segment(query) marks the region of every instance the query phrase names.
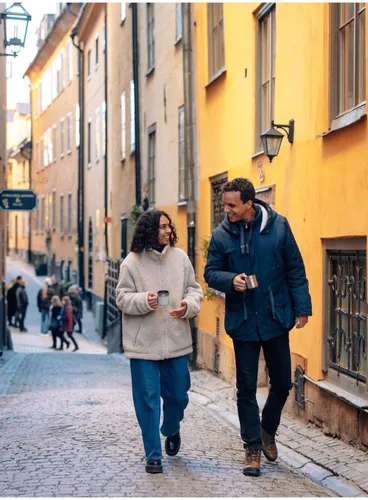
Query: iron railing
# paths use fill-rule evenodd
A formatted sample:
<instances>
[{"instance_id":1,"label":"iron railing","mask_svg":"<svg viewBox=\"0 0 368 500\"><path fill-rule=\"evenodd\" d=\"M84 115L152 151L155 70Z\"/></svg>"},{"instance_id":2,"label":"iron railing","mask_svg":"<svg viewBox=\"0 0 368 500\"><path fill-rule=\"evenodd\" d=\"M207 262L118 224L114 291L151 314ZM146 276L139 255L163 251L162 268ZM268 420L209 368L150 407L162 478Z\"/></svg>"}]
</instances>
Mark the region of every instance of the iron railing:
<instances>
[{"instance_id":1,"label":"iron railing","mask_svg":"<svg viewBox=\"0 0 368 500\"><path fill-rule=\"evenodd\" d=\"M118 282L120 269L121 259L113 259L109 258L107 261L106 292L106 328L107 332L112 329L116 328L116 326L121 324L121 312L116 304L116 296L115 292Z\"/></svg>"},{"instance_id":2,"label":"iron railing","mask_svg":"<svg viewBox=\"0 0 368 500\"><path fill-rule=\"evenodd\" d=\"M367 376L367 316L368 308L366 300L367 296L366 265L366 251L328 250L329 264L329 276L328 283L330 288L328 308L328 332L327 341L329 346L328 353L328 368L353 378L357 381L366 382Z\"/></svg>"}]
</instances>

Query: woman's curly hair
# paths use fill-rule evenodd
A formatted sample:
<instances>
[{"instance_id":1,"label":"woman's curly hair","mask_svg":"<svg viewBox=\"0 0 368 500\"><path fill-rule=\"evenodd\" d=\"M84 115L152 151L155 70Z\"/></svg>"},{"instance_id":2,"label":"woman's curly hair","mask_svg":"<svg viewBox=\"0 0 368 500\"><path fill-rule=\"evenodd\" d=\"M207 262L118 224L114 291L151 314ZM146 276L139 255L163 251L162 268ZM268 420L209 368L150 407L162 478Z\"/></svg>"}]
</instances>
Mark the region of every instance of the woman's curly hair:
<instances>
[{"instance_id":1,"label":"woman's curly hair","mask_svg":"<svg viewBox=\"0 0 368 500\"><path fill-rule=\"evenodd\" d=\"M146 210L139 218L134 233L130 250L133 252L140 253L144 250L150 251L159 246L158 235L159 233L160 217L165 216L169 221L171 227L170 242L170 246L175 246L178 240L175 228L170 217L166 212L158 210Z\"/></svg>"}]
</instances>

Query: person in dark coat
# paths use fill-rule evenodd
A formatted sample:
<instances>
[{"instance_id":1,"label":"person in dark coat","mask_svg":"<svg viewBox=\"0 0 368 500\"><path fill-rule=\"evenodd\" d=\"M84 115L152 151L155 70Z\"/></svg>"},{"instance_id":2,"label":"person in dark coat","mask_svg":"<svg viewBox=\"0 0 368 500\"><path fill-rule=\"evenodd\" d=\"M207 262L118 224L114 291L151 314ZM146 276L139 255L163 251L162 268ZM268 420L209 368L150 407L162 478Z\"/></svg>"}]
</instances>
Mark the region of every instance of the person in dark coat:
<instances>
[{"instance_id":1,"label":"person in dark coat","mask_svg":"<svg viewBox=\"0 0 368 500\"><path fill-rule=\"evenodd\" d=\"M54 295L51 299L50 320L50 328L52 336L53 343L51 347L53 349L57 349L57 340L59 337L62 346L64 341L67 345L67 349L69 346L69 342L64 338L64 333L61 332L62 320L61 322L62 313L61 315L62 309L62 305L60 299L58 295Z\"/></svg>"},{"instance_id":2,"label":"person in dark coat","mask_svg":"<svg viewBox=\"0 0 368 500\"><path fill-rule=\"evenodd\" d=\"M69 289L68 295L70 298L73 311L73 319L74 323L78 325L78 333L82 333L83 330L82 325L83 311L83 307L82 292L78 285L72 285Z\"/></svg>"},{"instance_id":3,"label":"person in dark coat","mask_svg":"<svg viewBox=\"0 0 368 500\"><path fill-rule=\"evenodd\" d=\"M212 288L225 293L225 330L233 340L235 354L237 381L237 402L242 438L246 452L246 465L243 471L245 475L258 476L260 472L261 450L269 461L277 460L275 436L289 392L292 387L291 374L291 357L289 343L289 331L294 327L303 329L312 313L311 300L303 260L287 219L277 213L267 204L255 198L254 186L248 179L238 178L225 184L223 191L224 209L227 217L214 231L210 242L204 276L207 283ZM256 395L259 357L261 346L263 350L270 381L269 395L260 420ZM250 278L253 274L253 284L258 285L254 289Z\"/></svg>"},{"instance_id":4,"label":"person in dark coat","mask_svg":"<svg viewBox=\"0 0 368 500\"><path fill-rule=\"evenodd\" d=\"M7 287L7 313L9 326L16 326L16 318L13 324L13 317L17 318L17 302L16 293L18 288L19 288L22 281L22 276L18 276L15 281L14 279L10 281Z\"/></svg>"},{"instance_id":5,"label":"person in dark coat","mask_svg":"<svg viewBox=\"0 0 368 500\"><path fill-rule=\"evenodd\" d=\"M52 276L51 277L51 285L54 291L55 295L58 295L60 298L61 299L64 297L65 293L65 288L63 284L63 283L57 281L56 276L54 275Z\"/></svg>"},{"instance_id":6,"label":"person in dark coat","mask_svg":"<svg viewBox=\"0 0 368 500\"><path fill-rule=\"evenodd\" d=\"M68 334L69 339L73 342L74 346L74 351L78 351L79 347L73 335L73 315L70 297L66 296L62 299L63 308L63 312L61 320L62 320L62 324L61 331ZM69 348L69 342L65 340L62 334L61 339L62 342L59 350L63 350L63 345L65 341Z\"/></svg>"},{"instance_id":7,"label":"person in dark coat","mask_svg":"<svg viewBox=\"0 0 368 500\"><path fill-rule=\"evenodd\" d=\"M51 279L46 277L44 285L39 291L37 297L37 304L39 311L41 314L41 334L47 334L49 330L51 301L52 297L56 294L51 284Z\"/></svg>"},{"instance_id":8,"label":"person in dark coat","mask_svg":"<svg viewBox=\"0 0 368 500\"><path fill-rule=\"evenodd\" d=\"M26 313L28 306L29 302L27 293L25 289L26 287L26 282L22 280L19 287L17 289L16 293L17 305L17 309L19 314L20 332L25 332L29 331L25 328L25 321Z\"/></svg>"}]
</instances>

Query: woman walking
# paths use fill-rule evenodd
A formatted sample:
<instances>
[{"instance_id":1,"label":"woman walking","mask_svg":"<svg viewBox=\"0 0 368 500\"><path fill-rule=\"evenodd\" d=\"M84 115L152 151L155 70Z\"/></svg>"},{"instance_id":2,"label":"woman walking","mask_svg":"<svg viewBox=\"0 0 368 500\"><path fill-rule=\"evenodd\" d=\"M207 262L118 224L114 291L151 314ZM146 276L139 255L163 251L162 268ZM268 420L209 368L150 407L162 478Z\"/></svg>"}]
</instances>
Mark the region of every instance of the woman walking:
<instances>
[{"instance_id":1,"label":"woman walking","mask_svg":"<svg viewBox=\"0 0 368 500\"><path fill-rule=\"evenodd\" d=\"M25 325L25 321L26 313L29 303L28 297L27 293L25 289L27 284L24 280L22 280L19 287L17 288L16 292L17 308L19 316L19 324L20 332L26 332L28 331Z\"/></svg>"},{"instance_id":2,"label":"woman walking","mask_svg":"<svg viewBox=\"0 0 368 500\"><path fill-rule=\"evenodd\" d=\"M51 299L54 295L54 291L51 285L51 280L48 278L46 278L43 287L39 291L37 297L37 304L39 311L41 314L41 334L47 334L49 330L50 314Z\"/></svg>"},{"instance_id":3,"label":"woman walking","mask_svg":"<svg viewBox=\"0 0 368 500\"><path fill-rule=\"evenodd\" d=\"M61 317L62 305L60 299L58 295L54 295L51 300L51 310L50 331L51 329L53 343L51 349L57 349L57 339L59 338L62 345L63 342L61 336ZM67 343L67 347L69 347L69 342L65 339L63 341Z\"/></svg>"},{"instance_id":4,"label":"woman walking","mask_svg":"<svg viewBox=\"0 0 368 500\"><path fill-rule=\"evenodd\" d=\"M61 320L62 324L61 329L61 347L57 350L63 350L64 343L66 343L69 349L70 342L65 339L64 334L66 332L69 338L73 343L74 345L74 351L78 351L79 347L73 335L73 318L71 302L70 298L66 295L62 300L63 307L62 309Z\"/></svg>"},{"instance_id":5,"label":"woman walking","mask_svg":"<svg viewBox=\"0 0 368 500\"><path fill-rule=\"evenodd\" d=\"M160 398L163 398L163 423L161 427L161 433L166 437L165 450L168 455L173 456L177 454L181 446L180 423L184 416L184 411L188 403L188 391L190 387L190 376L187 361L187 355L192 352L192 338L188 319L198 315L203 296L201 287L196 281L193 268L187 254L182 250L174 247L178 239L170 217L164 211L150 210L143 213L139 218L132 241L131 251L121 265L119 280L116 291L117 306L123 311L124 342L124 353L130 360L132 381L133 399L136 415L141 429L146 458L145 470L149 473L162 473L162 452L160 439Z\"/></svg>"}]
</instances>

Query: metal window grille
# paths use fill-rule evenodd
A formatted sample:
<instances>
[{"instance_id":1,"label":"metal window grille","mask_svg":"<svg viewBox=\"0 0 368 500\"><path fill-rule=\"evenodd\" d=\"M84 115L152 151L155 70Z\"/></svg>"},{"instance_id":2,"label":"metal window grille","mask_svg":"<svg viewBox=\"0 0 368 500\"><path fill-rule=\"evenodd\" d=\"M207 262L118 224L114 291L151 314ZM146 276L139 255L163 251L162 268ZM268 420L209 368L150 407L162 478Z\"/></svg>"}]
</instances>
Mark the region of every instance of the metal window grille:
<instances>
[{"instance_id":1,"label":"metal window grille","mask_svg":"<svg viewBox=\"0 0 368 500\"><path fill-rule=\"evenodd\" d=\"M88 236L88 287L91 291L93 288L93 225L91 217L89 221Z\"/></svg>"},{"instance_id":2,"label":"metal window grille","mask_svg":"<svg viewBox=\"0 0 368 500\"><path fill-rule=\"evenodd\" d=\"M116 304L116 296L115 292L118 282L120 269L121 259L107 259L107 280L106 284L107 288L107 302L106 300L107 312L106 327L108 331L113 328L120 323L121 319L121 313Z\"/></svg>"},{"instance_id":3,"label":"metal window grille","mask_svg":"<svg viewBox=\"0 0 368 500\"><path fill-rule=\"evenodd\" d=\"M329 346L328 353L328 368L342 373L359 381L366 382L367 370L367 318L368 306L366 300L367 296L366 291L367 287L366 278L366 251L328 250L329 271L328 330L327 342Z\"/></svg>"},{"instance_id":4,"label":"metal window grille","mask_svg":"<svg viewBox=\"0 0 368 500\"><path fill-rule=\"evenodd\" d=\"M222 174L221 176L217 176L211 179L212 197L212 207L211 228L212 232L224 219L224 213L222 195L222 189L225 183L227 182L228 178L227 174Z\"/></svg>"}]
</instances>

